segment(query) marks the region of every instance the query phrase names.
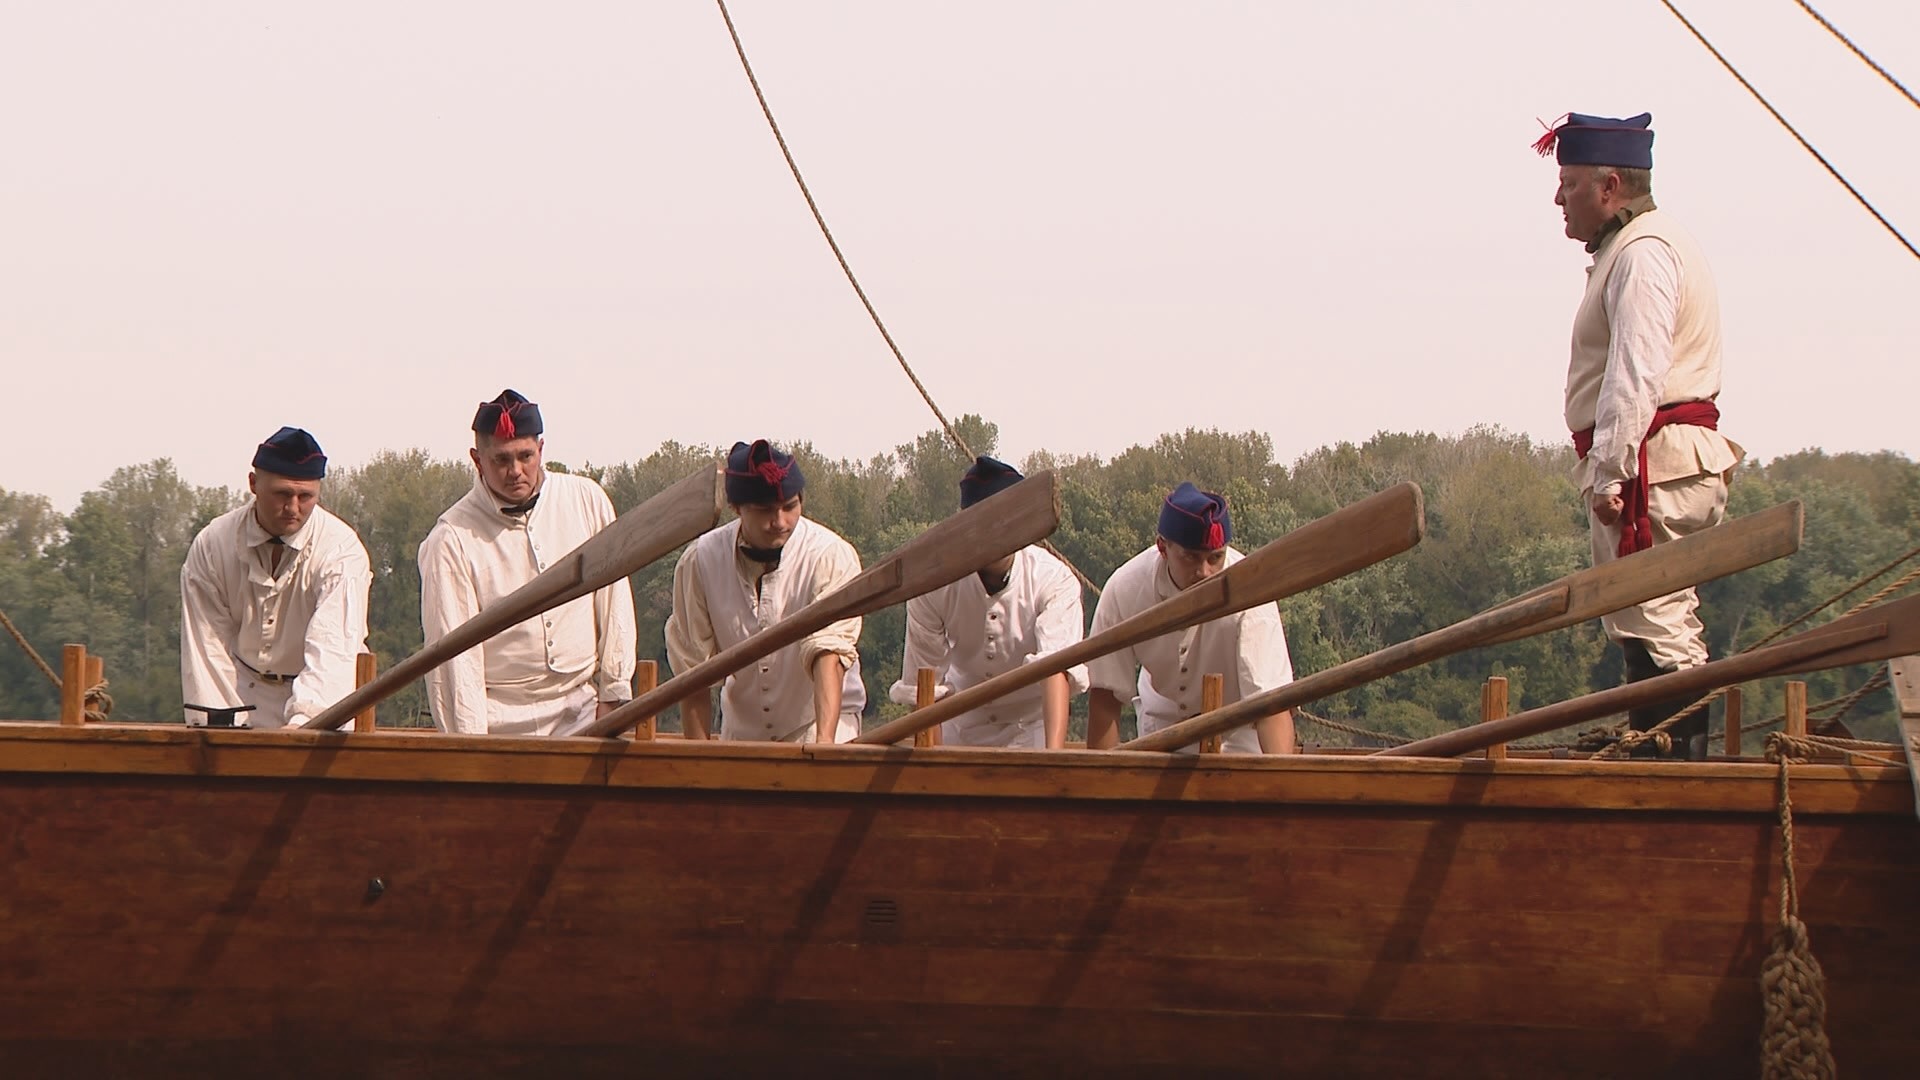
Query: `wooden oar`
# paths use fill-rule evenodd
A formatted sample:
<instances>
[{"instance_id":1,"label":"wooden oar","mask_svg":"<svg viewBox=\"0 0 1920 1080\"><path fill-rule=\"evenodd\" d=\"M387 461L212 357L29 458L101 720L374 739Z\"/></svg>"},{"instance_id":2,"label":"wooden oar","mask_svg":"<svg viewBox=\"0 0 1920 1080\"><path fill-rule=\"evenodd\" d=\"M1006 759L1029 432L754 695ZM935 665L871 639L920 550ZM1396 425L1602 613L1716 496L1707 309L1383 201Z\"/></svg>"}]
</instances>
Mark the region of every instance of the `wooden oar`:
<instances>
[{"instance_id":1,"label":"wooden oar","mask_svg":"<svg viewBox=\"0 0 1920 1080\"><path fill-rule=\"evenodd\" d=\"M838 589L602 717L579 734L594 736L615 736L642 719L709 688L740 669L831 624L900 603L965 577L1051 534L1058 525L1060 511L1055 476L1051 470L1039 472L932 527Z\"/></svg>"},{"instance_id":2,"label":"wooden oar","mask_svg":"<svg viewBox=\"0 0 1920 1080\"><path fill-rule=\"evenodd\" d=\"M1755 679L1876 662L1920 651L1920 595L1877 606L1754 651L1460 729L1376 753L1381 756L1449 757L1587 722L1649 704L1697 696L1706 691Z\"/></svg>"},{"instance_id":3,"label":"wooden oar","mask_svg":"<svg viewBox=\"0 0 1920 1080\"><path fill-rule=\"evenodd\" d=\"M953 694L943 700L859 736L855 742L881 744L896 742L981 705L1082 663L1147 640L1298 593L1412 548L1424 533L1423 500L1417 484L1403 483L1307 524L1263 546L1224 571L1092 637Z\"/></svg>"},{"instance_id":4,"label":"wooden oar","mask_svg":"<svg viewBox=\"0 0 1920 1080\"><path fill-rule=\"evenodd\" d=\"M1563 628L1669 593L1750 568L1798 551L1804 511L1796 501L1572 574L1453 625L1389 647L1121 744L1118 749L1171 751L1271 715L1464 650Z\"/></svg>"},{"instance_id":5,"label":"wooden oar","mask_svg":"<svg viewBox=\"0 0 1920 1080\"><path fill-rule=\"evenodd\" d=\"M306 724L305 730L331 730L439 666L509 627L624 578L716 526L723 503L721 472L712 464L678 482L635 507L521 587L339 701Z\"/></svg>"}]
</instances>

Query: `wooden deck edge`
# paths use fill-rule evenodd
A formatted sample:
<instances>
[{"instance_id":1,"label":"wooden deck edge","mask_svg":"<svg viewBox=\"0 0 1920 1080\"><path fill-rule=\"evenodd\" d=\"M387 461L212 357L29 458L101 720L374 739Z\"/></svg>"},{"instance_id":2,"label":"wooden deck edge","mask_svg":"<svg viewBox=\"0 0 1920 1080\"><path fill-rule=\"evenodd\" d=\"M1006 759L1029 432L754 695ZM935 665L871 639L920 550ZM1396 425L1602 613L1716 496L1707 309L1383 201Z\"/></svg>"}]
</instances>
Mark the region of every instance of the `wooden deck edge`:
<instances>
[{"instance_id":1,"label":"wooden deck edge","mask_svg":"<svg viewBox=\"0 0 1920 1080\"><path fill-rule=\"evenodd\" d=\"M1183 756L1111 751L1037 751L703 742L444 736L429 737L381 732L222 731L176 726L0 724L0 775L127 775L246 779L491 784L660 790L1097 800L1186 803L1218 802L1385 807L1774 813L1776 767L1761 762L1686 763L1521 759L1501 761L1325 757ZM1800 813L1896 815L1912 812L1913 795L1906 770L1873 765L1794 765L1794 803Z\"/></svg>"}]
</instances>

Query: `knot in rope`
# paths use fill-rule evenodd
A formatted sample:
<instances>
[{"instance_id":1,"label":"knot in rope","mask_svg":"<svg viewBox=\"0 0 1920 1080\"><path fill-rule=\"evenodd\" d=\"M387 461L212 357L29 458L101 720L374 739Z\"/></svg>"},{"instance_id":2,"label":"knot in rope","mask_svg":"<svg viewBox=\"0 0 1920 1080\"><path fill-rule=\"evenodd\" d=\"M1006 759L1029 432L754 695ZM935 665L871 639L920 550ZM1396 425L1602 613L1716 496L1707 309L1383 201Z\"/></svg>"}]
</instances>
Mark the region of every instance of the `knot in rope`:
<instances>
[{"instance_id":1,"label":"knot in rope","mask_svg":"<svg viewBox=\"0 0 1920 1080\"><path fill-rule=\"evenodd\" d=\"M1790 761L1810 758L1816 746L1810 739L1774 732L1766 741L1766 758L1778 763L1778 813L1781 830L1782 874L1778 929L1773 937L1771 951L1762 967L1760 982L1763 998L1761 1073L1763 1080L1830 1080L1838 1074L1824 1026L1826 1010L1824 975L1811 950L1807 927L1798 917L1799 904L1795 871L1793 822L1789 783Z\"/></svg>"},{"instance_id":2,"label":"knot in rope","mask_svg":"<svg viewBox=\"0 0 1920 1080\"><path fill-rule=\"evenodd\" d=\"M87 723L105 723L110 718L114 705L114 699L107 690L108 680L102 679L102 681L88 688L83 695L84 709Z\"/></svg>"},{"instance_id":3,"label":"knot in rope","mask_svg":"<svg viewBox=\"0 0 1920 1080\"><path fill-rule=\"evenodd\" d=\"M1811 950L1806 927L1797 917L1788 917L1775 934L1771 953L1762 966L1760 982L1763 995L1762 1080L1833 1080L1838 1073L1824 1025L1826 1010L1824 974Z\"/></svg>"},{"instance_id":4,"label":"knot in rope","mask_svg":"<svg viewBox=\"0 0 1920 1080\"><path fill-rule=\"evenodd\" d=\"M1658 728L1648 731L1639 731L1629 730L1621 733L1613 743L1602 750L1597 756L1617 758L1628 755L1632 750L1642 745L1652 744L1662 756L1672 753L1672 737L1667 731Z\"/></svg>"}]
</instances>

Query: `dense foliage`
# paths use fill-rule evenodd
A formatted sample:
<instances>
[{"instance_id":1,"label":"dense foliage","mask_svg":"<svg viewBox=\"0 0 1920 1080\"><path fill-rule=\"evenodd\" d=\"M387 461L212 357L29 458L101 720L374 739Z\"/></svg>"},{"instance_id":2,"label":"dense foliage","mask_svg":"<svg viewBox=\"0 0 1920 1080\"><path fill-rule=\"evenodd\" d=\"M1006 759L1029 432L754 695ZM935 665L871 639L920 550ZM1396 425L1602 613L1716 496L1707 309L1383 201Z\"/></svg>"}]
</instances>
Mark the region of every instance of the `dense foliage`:
<instances>
[{"instance_id":1,"label":"dense foliage","mask_svg":"<svg viewBox=\"0 0 1920 1080\"><path fill-rule=\"evenodd\" d=\"M1587 564L1587 538L1577 495L1568 480L1571 453L1492 428L1456 436L1387 433L1314 451L1288 467L1275 462L1269 436L1192 430L1103 459L1035 454L1023 466L1057 468L1063 479L1064 518L1055 545L1097 583L1150 541L1160 497L1185 478L1228 494L1243 551L1389 484L1413 479L1426 495L1428 537L1415 551L1287 602L1284 608L1295 669L1308 673L1446 624ZM62 642L79 641L106 658L118 718L169 719L178 715L179 568L194 532L245 494L185 484L166 460L121 468L64 516L40 496L0 491L0 607L49 659ZM1806 543L1797 556L1703 588L1704 611L1715 656L1745 647L1913 547L1920 506L1920 466L1896 453L1830 455L1814 450L1743 468L1731 494L1734 515L1798 497L1807 505ZM1423 735L1474 719L1485 676L1504 674L1515 710L1609 686L1620 678L1617 654L1593 625L1473 652L1318 703L1313 711L1374 730ZM472 473L465 461L436 461L418 451L384 453L327 481L321 501L358 528L373 561L370 646L385 667L419 646L417 546L440 512L467 491ZM809 515L841 532L869 563L955 510L963 457L936 431L865 462L819 460L803 442L793 448L807 465ZM622 510L713 459L711 449L669 443L633 463L572 469L599 479ZM899 668L904 611L897 607L867 619L861 643L873 721L899 710L885 701ZM0 716L47 717L58 709L51 686L10 643L0 645ZM673 559L665 559L633 576L643 656L661 659ZM1856 705L1847 722L1862 736L1891 737L1893 704L1880 690ZM1815 675L1808 695L1814 702L1844 694L1873 673L1857 669ZM382 709L382 723L424 723L424 696L417 685ZM1778 682L1749 688L1749 723L1778 710ZM969 415L958 426L975 451L994 451L995 426ZM1302 728L1309 741L1329 738L1324 731Z\"/></svg>"}]
</instances>

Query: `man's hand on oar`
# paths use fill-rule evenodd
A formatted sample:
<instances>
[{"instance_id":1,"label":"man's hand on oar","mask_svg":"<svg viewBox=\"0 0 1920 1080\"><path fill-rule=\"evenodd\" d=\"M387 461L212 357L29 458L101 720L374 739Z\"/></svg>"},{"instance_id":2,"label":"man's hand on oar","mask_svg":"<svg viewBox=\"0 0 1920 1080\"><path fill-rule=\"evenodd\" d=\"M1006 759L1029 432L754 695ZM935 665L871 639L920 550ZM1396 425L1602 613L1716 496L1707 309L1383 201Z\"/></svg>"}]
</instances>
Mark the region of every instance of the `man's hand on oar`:
<instances>
[{"instance_id":1,"label":"man's hand on oar","mask_svg":"<svg viewBox=\"0 0 1920 1080\"><path fill-rule=\"evenodd\" d=\"M580 734L600 736L617 735L640 720L706 689L755 661L804 638L830 624L898 604L956 581L1053 533L1060 516L1055 474L1044 470L930 528L835 591L675 677L597 720Z\"/></svg>"},{"instance_id":2,"label":"man's hand on oar","mask_svg":"<svg viewBox=\"0 0 1920 1080\"><path fill-rule=\"evenodd\" d=\"M716 526L723 503L718 467L709 465L624 513L608 526L517 590L341 700L304 725L304 730L333 730L423 675L511 626L608 585L639 570Z\"/></svg>"},{"instance_id":3,"label":"man's hand on oar","mask_svg":"<svg viewBox=\"0 0 1920 1080\"><path fill-rule=\"evenodd\" d=\"M1270 542L1220 573L1099 634L1008 671L860 736L856 742L882 744L896 742L990 701L1072 667L1145 640L1293 595L1406 551L1419 541L1424 531L1423 501L1418 486L1407 482L1343 508Z\"/></svg>"}]
</instances>

